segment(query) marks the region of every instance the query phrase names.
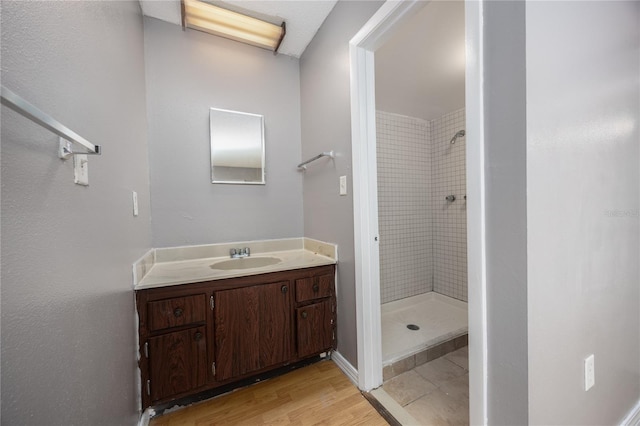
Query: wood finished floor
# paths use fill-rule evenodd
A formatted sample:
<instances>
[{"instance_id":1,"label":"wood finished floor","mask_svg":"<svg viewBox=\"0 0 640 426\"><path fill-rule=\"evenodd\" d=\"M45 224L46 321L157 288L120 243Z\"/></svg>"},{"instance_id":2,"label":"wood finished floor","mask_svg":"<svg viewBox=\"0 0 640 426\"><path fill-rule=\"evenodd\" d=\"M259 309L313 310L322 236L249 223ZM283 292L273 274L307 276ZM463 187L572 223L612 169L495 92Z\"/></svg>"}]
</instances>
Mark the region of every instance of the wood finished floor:
<instances>
[{"instance_id":1,"label":"wood finished floor","mask_svg":"<svg viewBox=\"0 0 640 426\"><path fill-rule=\"evenodd\" d=\"M357 425L387 426L387 423L366 400L359 391L333 362L326 360L286 374L210 400L201 402L175 412L151 419L150 426L203 425Z\"/></svg>"}]
</instances>

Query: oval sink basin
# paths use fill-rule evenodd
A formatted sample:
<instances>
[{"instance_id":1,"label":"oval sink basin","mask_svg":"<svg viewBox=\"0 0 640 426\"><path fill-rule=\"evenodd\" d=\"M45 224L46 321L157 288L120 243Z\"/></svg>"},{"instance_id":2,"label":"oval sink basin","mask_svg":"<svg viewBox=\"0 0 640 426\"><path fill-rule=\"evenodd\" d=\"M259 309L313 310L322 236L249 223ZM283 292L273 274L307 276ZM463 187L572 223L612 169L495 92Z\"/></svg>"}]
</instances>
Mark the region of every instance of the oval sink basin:
<instances>
[{"instance_id":1,"label":"oval sink basin","mask_svg":"<svg viewBox=\"0 0 640 426\"><path fill-rule=\"evenodd\" d=\"M209 268L220 270L242 270L263 267L273 265L281 262L281 259L274 257L246 257L244 258L230 259L212 264Z\"/></svg>"}]
</instances>

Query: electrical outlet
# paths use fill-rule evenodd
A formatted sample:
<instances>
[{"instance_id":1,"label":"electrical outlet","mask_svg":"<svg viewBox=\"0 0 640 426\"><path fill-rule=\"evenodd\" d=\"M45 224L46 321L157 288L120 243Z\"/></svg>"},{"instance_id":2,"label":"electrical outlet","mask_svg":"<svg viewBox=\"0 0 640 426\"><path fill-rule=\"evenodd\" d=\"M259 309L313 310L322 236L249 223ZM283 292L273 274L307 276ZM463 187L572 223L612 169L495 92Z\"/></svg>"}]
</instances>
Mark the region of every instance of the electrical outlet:
<instances>
[{"instance_id":1,"label":"electrical outlet","mask_svg":"<svg viewBox=\"0 0 640 426\"><path fill-rule=\"evenodd\" d=\"M587 391L593 387L595 383L595 363L594 354L590 354L584 361L584 365L585 387L585 391Z\"/></svg>"}]
</instances>

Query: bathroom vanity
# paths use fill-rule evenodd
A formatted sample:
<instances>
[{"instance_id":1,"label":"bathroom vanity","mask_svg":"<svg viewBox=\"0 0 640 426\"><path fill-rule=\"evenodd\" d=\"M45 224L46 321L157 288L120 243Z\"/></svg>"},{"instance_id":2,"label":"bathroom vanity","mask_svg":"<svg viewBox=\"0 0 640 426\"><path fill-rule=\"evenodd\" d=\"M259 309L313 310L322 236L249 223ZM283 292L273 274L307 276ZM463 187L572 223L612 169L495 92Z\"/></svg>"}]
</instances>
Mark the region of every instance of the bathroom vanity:
<instances>
[{"instance_id":1,"label":"bathroom vanity","mask_svg":"<svg viewBox=\"0 0 640 426\"><path fill-rule=\"evenodd\" d=\"M171 284L165 268L183 269L195 260L159 265L157 273L150 269L147 282L135 287L139 326L139 364L142 380L142 403L144 408L229 384L335 349L336 337L335 260L302 250L300 254L292 252L278 255L283 261L278 265L244 271L238 270L211 271L212 279L189 283ZM301 257L315 260L305 264L290 260Z\"/></svg>"}]
</instances>

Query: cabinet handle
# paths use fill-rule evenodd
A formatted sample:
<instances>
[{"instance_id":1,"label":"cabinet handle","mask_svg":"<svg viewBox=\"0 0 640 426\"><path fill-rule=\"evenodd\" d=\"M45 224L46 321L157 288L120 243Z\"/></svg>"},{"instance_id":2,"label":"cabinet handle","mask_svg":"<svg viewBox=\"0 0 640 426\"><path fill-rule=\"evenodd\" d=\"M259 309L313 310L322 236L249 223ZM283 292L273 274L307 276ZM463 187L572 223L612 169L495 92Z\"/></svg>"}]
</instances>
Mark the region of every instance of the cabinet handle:
<instances>
[{"instance_id":1,"label":"cabinet handle","mask_svg":"<svg viewBox=\"0 0 640 426\"><path fill-rule=\"evenodd\" d=\"M201 340L202 336L202 333L200 332L196 332L194 336L195 341L197 341Z\"/></svg>"},{"instance_id":2,"label":"cabinet handle","mask_svg":"<svg viewBox=\"0 0 640 426\"><path fill-rule=\"evenodd\" d=\"M288 291L288 287L285 285L284 284L281 288L281 292L284 294L286 294Z\"/></svg>"},{"instance_id":3,"label":"cabinet handle","mask_svg":"<svg viewBox=\"0 0 640 426\"><path fill-rule=\"evenodd\" d=\"M180 317L183 315L183 310L179 307L175 309L173 313L174 313L175 318Z\"/></svg>"},{"instance_id":4,"label":"cabinet handle","mask_svg":"<svg viewBox=\"0 0 640 426\"><path fill-rule=\"evenodd\" d=\"M306 319L308 315L306 311L303 311L301 314L302 318L305 319Z\"/></svg>"},{"instance_id":5,"label":"cabinet handle","mask_svg":"<svg viewBox=\"0 0 640 426\"><path fill-rule=\"evenodd\" d=\"M312 288L314 293L317 293L319 291L319 287L318 284L314 284Z\"/></svg>"}]
</instances>

